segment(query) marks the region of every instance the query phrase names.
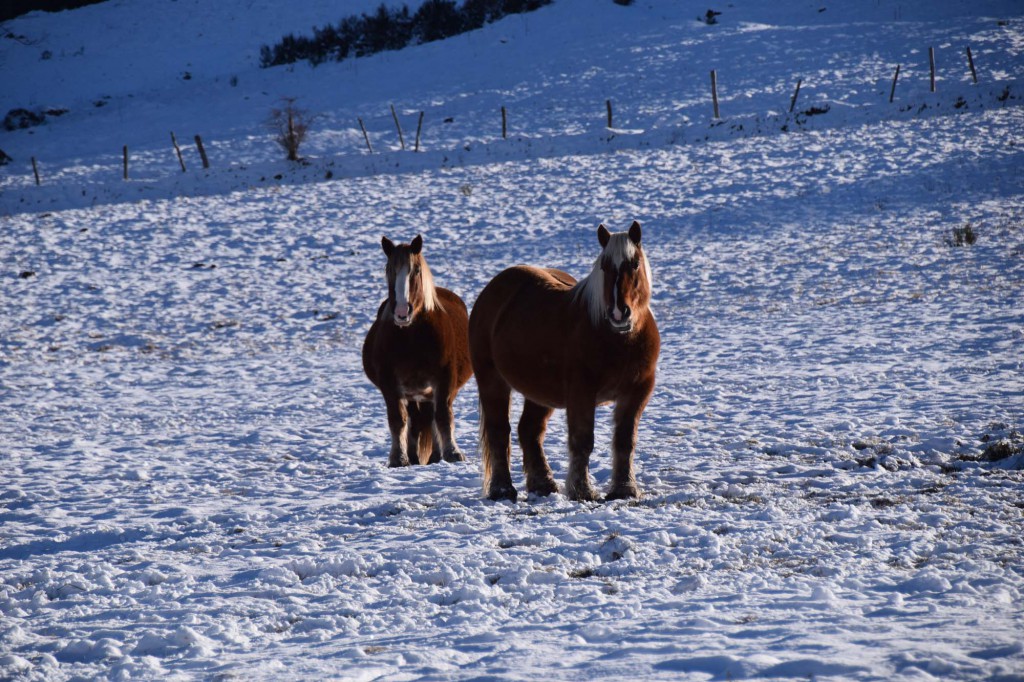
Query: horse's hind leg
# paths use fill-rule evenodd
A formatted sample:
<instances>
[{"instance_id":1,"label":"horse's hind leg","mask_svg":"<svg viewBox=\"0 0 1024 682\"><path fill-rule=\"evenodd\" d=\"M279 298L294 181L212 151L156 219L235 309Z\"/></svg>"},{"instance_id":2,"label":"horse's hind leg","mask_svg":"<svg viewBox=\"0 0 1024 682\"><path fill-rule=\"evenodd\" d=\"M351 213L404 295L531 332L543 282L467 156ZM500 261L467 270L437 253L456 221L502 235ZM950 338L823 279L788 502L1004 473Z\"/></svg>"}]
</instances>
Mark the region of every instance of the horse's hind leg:
<instances>
[{"instance_id":1,"label":"horse's hind leg","mask_svg":"<svg viewBox=\"0 0 1024 682\"><path fill-rule=\"evenodd\" d=\"M407 452L411 464L434 463L440 461L440 449L436 446L433 425L434 412L432 402L410 402L407 407L408 419Z\"/></svg>"},{"instance_id":2,"label":"horse's hind leg","mask_svg":"<svg viewBox=\"0 0 1024 682\"><path fill-rule=\"evenodd\" d=\"M426 457L427 463L434 464L441 461L441 448L434 429L435 412L433 402L427 401L419 404L421 415L420 425L422 429L419 434L418 449L422 458Z\"/></svg>"},{"instance_id":3,"label":"horse's hind leg","mask_svg":"<svg viewBox=\"0 0 1024 682\"><path fill-rule=\"evenodd\" d=\"M480 403L480 445L483 469L484 495L491 500L506 499L516 501L518 494L512 483L510 466L511 432L509 417L511 398L511 388L492 367L482 370L477 367L477 380Z\"/></svg>"},{"instance_id":4,"label":"horse's hind leg","mask_svg":"<svg viewBox=\"0 0 1024 682\"><path fill-rule=\"evenodd\" d=\"M433 408L434 414L434 424L436 431L436 436L441 445L443 459L447 462L465 462L465 456L455 443L454 430L453 404L455 397L455 392L451 388L450 384L439 386L435 394L435 400Z\"/></svg>"},{"instance_id":5,"label":"horse's hind leg","mask_svg":"<svg viewBox=\"0 0 1024 682\"><path fill-rule=\"evenodd\" d=\"M408 412L405 401L396 396L385 395L385 399L389 429L391 434L391 446L388 467L397 467L408 466L410 463L408 455L409 451L408 434L409 429L408 420Z\"/></svg>"},{"instance_id":6,"label":"horse's hind leg","mask_svg":"<svg viewBox=\"0 0 1024 682\"><path fill-rule=\"evenodd\" d=\"M420 431L419 418L420 420L418 405L413 402L409 402L406 407L407 413L406 444L406 450L409 462L413 466L421 463L418 454L418 446Z\"/></svg>"},{"instance_id":7,"label":"horse's hind leg","mask_svg":"<svg viewBox=\"0 0 1024 682\"><path fill-rule=\"evenodd\" d=\"M566 413L567 418L569 459L565 490L566 496L573 500L582 501L594 501L598 499L590 481L589 470L589 460L593 450L594 438L595 399L583 397L568 405Z\"/></svg>"},{"instance_id":8,"label":"horse's hind leg","mask_svg":"<svg viewBox=\"0 0 1024 682\"><path fill-rule=\"evenodd\" d=\"M543 449L543 440L546 432L547 422L554 410L525 399L523 412L518 425L518 435L523 454L523 461L527 490L539 496L546 496L559 491Z\"/></svg>"}]
</instances>

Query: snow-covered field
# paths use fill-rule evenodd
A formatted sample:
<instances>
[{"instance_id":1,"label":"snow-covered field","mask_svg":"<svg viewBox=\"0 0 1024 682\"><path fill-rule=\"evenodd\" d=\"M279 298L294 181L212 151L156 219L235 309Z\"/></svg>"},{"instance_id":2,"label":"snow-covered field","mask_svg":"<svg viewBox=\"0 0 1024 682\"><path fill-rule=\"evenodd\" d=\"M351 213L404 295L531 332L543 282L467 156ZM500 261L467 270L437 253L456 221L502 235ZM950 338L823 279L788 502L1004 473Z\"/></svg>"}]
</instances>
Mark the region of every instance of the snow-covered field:
<instances>
[{"instance_id":1,"label":"snow-covered field","mask_svg":"<svg viewBox=\"0 0 1024 682\"><path fill-rule=\"evenodd\" d=\"M679 0L567 0L450 40L338 64L257 69L259 45L375 6L375 2L276 3L269 0L114 0L68 13L27 15L2 26L0 115L15 107L69 110L34 129L0 133L0 148L14 159L0 170L0 679L747 679L1024 679L1024 45L1024 7L1013 1L735 2L722 6L717 26L697 21L709 7ZM388 470L384 403L362 373L358 349L385 292L380 235L406 241L419 232L436 279L471 303L492 275L513 263L549 264L583 276L596 256L598 222L619 230L640 219L655 281L653 305L663 337L657 388L639 429L639 502L576 504L559 495L504 504L481 500L475 383L456 400L457 436L469 462ZM265 124L284 96L318 115L301 165L285 163ZM601 408L592 471L601 488L609 481L610 411ZM410 145L419 111L425 112L420 154L400 150L388 105L396 104ZM564 417L555 416L547 439L556 478L566 474ZM723 120L712 121L709 70L717 69ZM213 166L204 172L190 141L202 133ZM953 230L971 224L977 243L953 247ZM937 93L929 92L928 47L939 62ZM168 132L183 144L188 171L182 174ZM971 45L980 81L973 85L963 50ZM130 180L122 181L121 146L131 149ZM500 106L509 110L510 139L500 139ZM376 154L367 153L356 119L366 122ZM797 79L804 79L794 115L787 110ZM896 64L902 65L894 103L887 101ZM614 103L615 129L606 130L606 99Z\"/></svg>"}]
</instances>

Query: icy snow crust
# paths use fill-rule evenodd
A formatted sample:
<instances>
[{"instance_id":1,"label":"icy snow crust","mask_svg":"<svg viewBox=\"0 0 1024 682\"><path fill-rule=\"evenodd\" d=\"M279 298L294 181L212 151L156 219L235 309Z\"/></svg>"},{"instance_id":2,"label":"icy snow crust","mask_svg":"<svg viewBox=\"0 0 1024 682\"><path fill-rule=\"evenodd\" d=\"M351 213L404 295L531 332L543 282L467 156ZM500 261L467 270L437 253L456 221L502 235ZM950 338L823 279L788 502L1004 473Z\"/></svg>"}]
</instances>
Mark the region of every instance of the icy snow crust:
<instances>
[{"instance_id":1,"label":"icy snow crust","mask_svg":"<svg viewBox=\"0 0 1024 682\"><path fill-rule=\"evenodd\" d=\"M1024 8L1014 2L783 3L734 2L712 27L696 20L708 8L688 2L568 0L448 41L337 65L257 70L258 45L373 3L301 3L303 15L280 17L280 2L113 2L56 15L34 14L6 24L0 51L5 86L0 108L65 106L70 112L31 130L0 134L0 147L15 159L0 172L0 679L172 679L1024 679L1024 437L1024 175L1022 171ZM384 403L360 371L359 347L385 290L379 236L408 240L419 231L437 281L471 302L491 276L513 263L549 264L582 277L597 254L596 223L620 230L640 219L655 278L653 306L664 338L657 387L641 425L637 461L641 501L579 505L558 495L508 504L481 500L475 383L456 401L457 436L470 462L388 470ZM263 122L284 95L321 114L300 166L281 162ZM182 174L166 137L173 128L184 143L202 132L214 166L204 172L190 147ZM610 412L601 409L591 469L600 487L609 477ZM396 101L410 142L419 110L426 111L421 153L400 152L387 105ZM553 418L547 444L556 478L566 474L564 417ZM708 71L718 69L724 121L712 122ZM937 94L928 93L928 45L936 46L942 67ZM980 236L974 246L949 247L952 230L970 223ZM962 52L971 44L982 83L971 85ZM132 148L132 179L120 180L122 144ZM356 116L367 121L377 153L366 154ZM903 65L895 103L887 103L894 64ZM501 140L499 106L514 120L510 140ZM798 77L805 78L796 115L787 110ZM39 158L44 185L35 188L28 157ZM605 98L615 105L616 129L605 130Z\"/></svg>"}]
</instances>

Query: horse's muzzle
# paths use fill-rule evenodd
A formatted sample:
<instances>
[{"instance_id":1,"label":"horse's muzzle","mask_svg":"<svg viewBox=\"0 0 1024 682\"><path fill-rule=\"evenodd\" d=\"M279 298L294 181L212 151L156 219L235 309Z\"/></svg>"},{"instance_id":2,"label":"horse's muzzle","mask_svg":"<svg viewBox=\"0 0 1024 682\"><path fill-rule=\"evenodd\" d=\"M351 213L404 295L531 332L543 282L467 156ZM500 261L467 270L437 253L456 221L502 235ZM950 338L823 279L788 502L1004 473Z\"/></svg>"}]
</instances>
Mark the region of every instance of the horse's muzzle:
<instances>
[{"instance_id":1,"label":"horse's muzzle","mask_svg":"<svg viewBox=\"0 0 1024 682\"><path fill-rule=\"evenodd\" d=\"M411 325L413 318L413 307L407 304L405 305L397 305L393 315L393 319L396 326L405 327Z\"/></svg>"},{"instance_id":2,"label":"horse's muzzle","mask_svg":"<svg viewBox=\"0 0 1024 682\"><path fill-rule=\"evenodd\" d=\"M632 331L633 326L631 312L628 307L624 311L620 312L616 320L616 311L610 308L607 313L607 320L612 330L621 334L626 334Z\"/></svg>"},{"instance_id":3,"label":"horse's muzzle","mask_svg":"<svg viewBox=\"0 0 1024 682\"><path fill-rule=\"evenodd\" d=\"M616 321L610 317L608 319L609 325L614 332L621 334L627 334L631 332L633 328L632 318L628 317L624 318L620 321Z\"/></svg>"}]
</instances>

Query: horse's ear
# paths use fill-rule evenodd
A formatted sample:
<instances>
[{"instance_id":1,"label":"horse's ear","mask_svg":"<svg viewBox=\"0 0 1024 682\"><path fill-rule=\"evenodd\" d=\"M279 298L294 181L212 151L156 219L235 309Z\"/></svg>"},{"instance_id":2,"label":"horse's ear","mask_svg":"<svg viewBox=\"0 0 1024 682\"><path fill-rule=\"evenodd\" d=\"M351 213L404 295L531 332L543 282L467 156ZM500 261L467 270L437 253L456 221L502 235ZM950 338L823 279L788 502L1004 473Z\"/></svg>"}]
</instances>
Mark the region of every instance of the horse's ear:
<instances>
[{"instance_id":1,"label":"horse's ear","mask_svg":"<svg viewBox=\"0 0 1024 682\"><path fill-rule=\"evenodd\" d=\"M597 231L598 239L601 246L603 249L609 243L611 235L607 228L602 224L600 224Z\"/></svg>"},{"instance_id":2,"label":"horse's ear","mask_svg":"<svg viewBox=\"0 0 1024 682\"><path fill-rule=\"evenodd\" d=\"M421 253L423 241L421 235L416 235L411 243L411 252L413 255L417 255Z\"/></svg>"},{"instance_id":3,"label":"horse's ear","mask_svg":"<svg viewBox=\"0 0 1024 682\"><path fill-rule=\"evenodd\" d=\"M641 236L642 236L640 223L638 221L634 220L629 230L629 238L635 245L639 245L641 241Z\"/></svg>"},{"instance_id":4,"label":"horse's ear","mask_svg":"<svg viewBox=\"0 0 1024 682\"><path fill-rule=\"evenodd\" d=\"M394 243L385 236L383 236L381 242L382 248L384 252L389 258L393 252L395 248Z\"/></svg>"}]
</instances>

